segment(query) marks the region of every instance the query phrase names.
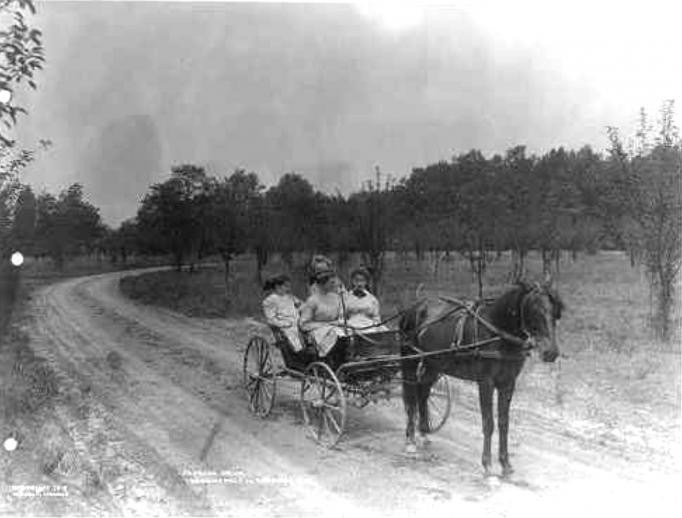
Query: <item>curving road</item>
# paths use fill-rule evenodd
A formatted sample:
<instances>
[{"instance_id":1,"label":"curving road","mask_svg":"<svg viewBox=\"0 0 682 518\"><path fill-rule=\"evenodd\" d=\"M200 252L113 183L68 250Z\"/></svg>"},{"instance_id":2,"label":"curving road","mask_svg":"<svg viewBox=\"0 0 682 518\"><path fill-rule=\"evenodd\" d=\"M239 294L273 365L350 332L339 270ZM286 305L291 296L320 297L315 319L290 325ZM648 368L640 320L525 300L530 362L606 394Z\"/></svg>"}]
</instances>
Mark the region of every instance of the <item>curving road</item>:
<instances>
[{"instance_id":1,"label":"curving road","mask_svg":"<svg viewBox=\"0 0 682 518\"><path fill-rule=\"evenodd\" d=\"M647 462L634 461L623 448L595 443L590 436L543 411L544 400L535 398L534 388L552 382L549 366L531 364L521 379L512 411L510 446L516 473L510 480L483 479L479 465L481 441L477 399L472 386L456 381L452 418L417 459L403 456L404 417L400 398L350 412L348 434L336 451L322 450L307 438L301 425L294 382L279 384L276 408L267 421L250 415L241 383L241 355L250 335L265 330L256 322L192 319L161 308L140 305L123 297L117 286L125 272L75 279L45 288L34 296L30 335L35 352L48 359L60 379L58 414L83 465L89 466L101 475L100 511L112 514L214 514L224 516L411 516L426 510L430 515L507 516L620 514L662 516L673 513L673 480L655 473Z\"/></svg>"}]
</instances>

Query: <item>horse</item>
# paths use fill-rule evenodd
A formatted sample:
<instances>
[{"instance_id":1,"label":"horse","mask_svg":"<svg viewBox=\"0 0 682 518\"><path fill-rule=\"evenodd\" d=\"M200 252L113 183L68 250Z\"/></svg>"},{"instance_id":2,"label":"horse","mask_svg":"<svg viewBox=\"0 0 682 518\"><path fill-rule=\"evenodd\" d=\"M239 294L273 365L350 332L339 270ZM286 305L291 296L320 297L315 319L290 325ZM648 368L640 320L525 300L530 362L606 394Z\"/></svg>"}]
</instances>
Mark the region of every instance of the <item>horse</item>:
<instances>
[{"instance_id":1,"label":"horse","mask_svg":"<svg viewBox=\"0 0 682 518\"><path fill-rule=\"evenodd\" d=\"M490 475L491 463L491 440L494 428L493 401L495 389L498 394L499 458L504 477L514 472L509 460L507 444L510 406L517 378L531 349L536 349L543 362L554 362L560 353L556 339L556 322L560 319L564 305L551 279L546 279L544 283L531 284L521 281L496 299L467 303L444 297L420 300L402 315L399 325L405 339L401 355L407 357L402 362L403 400L407 416L406 439L406 453L411 454L418 452L415 437L415 413L419 418L420 446L428 443L429 420L427 403L432 385L441 374L476 382L479 390L479 401L482 417L483 443L482 464L486 475ZM451 348L460 350L450 353Z\"/></svg>"}]
</instances>

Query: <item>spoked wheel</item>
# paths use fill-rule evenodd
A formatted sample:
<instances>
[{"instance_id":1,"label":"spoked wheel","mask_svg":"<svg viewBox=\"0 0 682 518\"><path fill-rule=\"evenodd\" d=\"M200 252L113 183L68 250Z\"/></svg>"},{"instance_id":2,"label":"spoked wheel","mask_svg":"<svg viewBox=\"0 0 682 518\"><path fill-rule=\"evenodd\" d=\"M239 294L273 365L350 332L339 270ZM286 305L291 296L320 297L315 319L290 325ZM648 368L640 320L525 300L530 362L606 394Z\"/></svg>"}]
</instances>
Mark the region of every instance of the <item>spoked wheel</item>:
<instances>
[{"instance_id":1,"label":"spoked wheel","mask_svg":"<svg viewBox=\"0 0 682 518\"><path fill-rule=\"evenodd\" d=\"M342 387L335 374L327 364L319 362L313 362L306 370L306 375L302 383L300 401L304 422L310 434L318 443L330 448L336 445L344 431L346 419L346 400Z\"/></svg>"},{"instance_id":2,"label":"spoked wheel","mask_svg":"<svg viewBox=\"0 0 682 518\"><path fill-rule=\"evenodd\" d=\"M243 382L249 397L249 405L252 412L262 418L267 417L270 413L274 403L276 392L276 380L274 362L269 343L263 337L255 336L250 340L244 355L243 372Z\"/></svg>"},{"instance_id":3,"label":"spoked wheel","mask_svg":"<svg viewBox=\"0 0 682 518\"><path fill-rule=\"evenodd\" d=\"M441 375L432 386L429 397L427 402L428 406L429 433L433 433L439 430L445 423L449 416L451 408L451 396L450 385L447 376Z\"/></svg>"}]
</instances>

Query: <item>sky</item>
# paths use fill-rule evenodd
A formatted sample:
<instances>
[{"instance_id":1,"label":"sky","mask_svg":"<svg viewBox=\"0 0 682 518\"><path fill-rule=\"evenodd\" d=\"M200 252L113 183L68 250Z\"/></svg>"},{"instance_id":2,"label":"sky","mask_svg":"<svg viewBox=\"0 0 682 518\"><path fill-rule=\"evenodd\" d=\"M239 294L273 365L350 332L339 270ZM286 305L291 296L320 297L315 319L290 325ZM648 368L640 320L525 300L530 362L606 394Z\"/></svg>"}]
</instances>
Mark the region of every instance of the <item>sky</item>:
<instances>
[{"instance_id":1,"label":"sky","mask_svg":"<svg viewBox=\"0 0 682 518\"><path fill-rule=\"evenodd\" d=\"M225 175L238 167L257 172L265 185L272 185L283 173L294 171L305 175L318 189L348 193L372 176L375 166L395 177L407 176L411 170L477 147L490 155L520 144L539 154L559 145L574 149L588 144L601 151L607 146L605 126L618 126L626 135L634 132L640 106L646 108L654 119L663 99L682 99L680 11L672 2L523 2L378 2L358 4L290 4L196 2L39 2L34 24L43 30L47 62L36 91L17 92L17 101L27 107L30 115L22 117L14 133L23 147L36 148L39 138L54 142L23 174L25 183L54 192L78 181L109 225L133 217L148 186L167 178L173 165L191 163L204 166L210 174Z\"/></svg>"}]
</instances>

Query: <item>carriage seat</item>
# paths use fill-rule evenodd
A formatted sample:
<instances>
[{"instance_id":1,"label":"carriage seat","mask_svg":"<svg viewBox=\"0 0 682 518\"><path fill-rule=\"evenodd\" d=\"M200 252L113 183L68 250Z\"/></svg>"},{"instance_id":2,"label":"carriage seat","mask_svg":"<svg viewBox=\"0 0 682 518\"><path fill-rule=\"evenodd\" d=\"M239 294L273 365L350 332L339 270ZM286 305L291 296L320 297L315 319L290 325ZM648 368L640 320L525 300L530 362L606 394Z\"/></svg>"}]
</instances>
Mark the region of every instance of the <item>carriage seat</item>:
<instances>
[{"instance_id":1,"label":"carriage seat","mask_svg":"<svg viewBox=\"0 0 682 518\"><path fill-rule=\"evenodd\" d=\"M304 346L303 350L298 352L294 351L290 341L280 328L273 326L269 326L274 336L276 346L279 348L286 367L293 370L304 370L306 366L317 358L316 350L313 345L308 342L305 334L301 333L301 341Z\"/></svg>"}]
</instances>

